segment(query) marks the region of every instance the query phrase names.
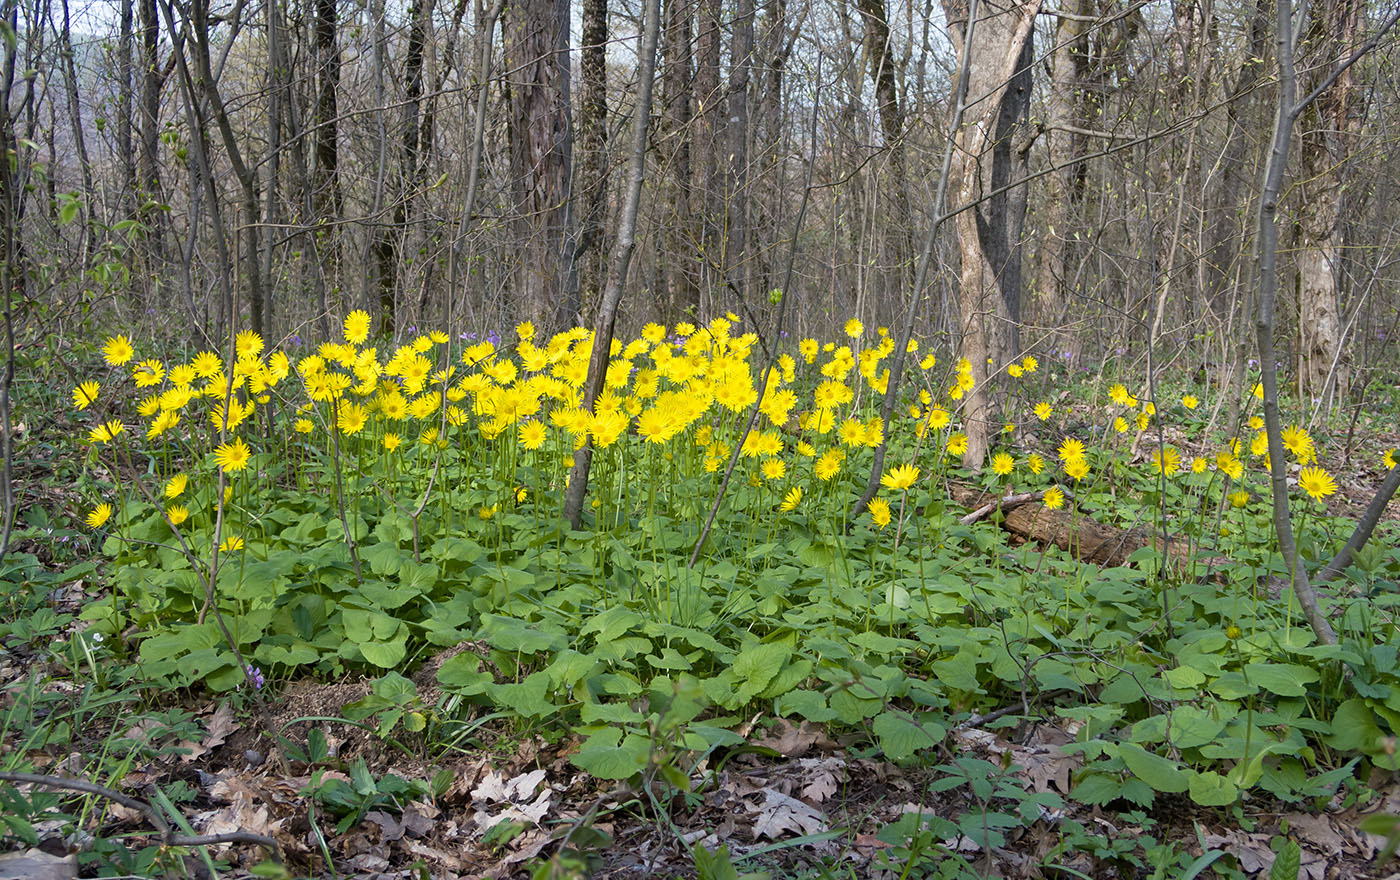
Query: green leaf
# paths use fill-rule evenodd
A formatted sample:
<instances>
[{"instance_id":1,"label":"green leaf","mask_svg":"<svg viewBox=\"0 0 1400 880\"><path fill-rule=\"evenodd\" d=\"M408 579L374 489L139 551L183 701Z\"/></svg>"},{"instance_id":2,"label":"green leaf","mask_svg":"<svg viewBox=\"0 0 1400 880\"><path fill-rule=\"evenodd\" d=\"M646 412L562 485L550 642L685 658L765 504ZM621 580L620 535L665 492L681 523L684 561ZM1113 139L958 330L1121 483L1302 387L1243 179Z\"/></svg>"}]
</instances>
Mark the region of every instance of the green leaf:
<instances>
[{"instance_id":1,"label":"green leaf","mask_svg":"<svg viewBox=\"0 0 1400 880\"><path fill-rule=\"evenodd\" d=\"M401 550L396 543L386 542L379 542L360 549L360 557L363 561L368 563L372 571L380 577L389 577L397 574L401 567L408 558L408 554Z\"/></svg>"},{"instance_id":2,"label":"green leaf","mask_svg":"<svg viewBox=\"0 0 1400 880\"><path fill-rule=\"evenodd\" d=\"M1172 711L1168 731L1169 740L1178 748L1185 749L1198 747L1215 739L1225 729L1225 723L1212 717L1206 711L1192 705L1181 705Z\"/></svg>"},{"instance_id":3,"label":"green leaf","mask_svg":"<svg viewBox=\"0 0 1400 880\"><path fill-rule=\"evenodd\" d=\"M437 681L447 690L466 695L484 694L487 685L493 683L492 674L480 670L481 662L480 658L469 652L463 652L450 658L442 664L437 673Z\"/></svg>"},{"instance_id":4,"label":"green leaf","mask_svg":"<svg viewBox=\"0 0 1400 880\"><path fill-rule=\"evenodd\" d=\"M1073 787L1071 798L1086 805L1101 806L1121 796L1123 789L1122 780L1116 775L1101 773L1088 773Z\"/></svg>"},{"instance_id":5,"label":"green leaf","mask_svg":"<svg viewBox=\"0 0 1400 880\"><path fill-rule=\"evenodd\" d=\"M1282 696L1305 696L1307 692L1306 685L1315 682L1319 679L1319 674L1311 668L1291 664L1273 663L1253 663L1247 665L1244 670L1246 678L1252 683L1272 693Z\"/></svg>"},{"instance_id":6,"label":"green leaf","mask_svg":"<svg viewBox=\"0 0 1400 880\"><path fill-rule=\"evenodd\" d=\"M571 758L572 763L597 778L608 780L621 780L630 778L645 769L650 753L650 741L632 733L623 738L623 732L617 727L607 727L590 737Z\"/></svg>"},{"instance_id":7,"label":"green leaf","mask_svg":"<svg viewBox=\"0 0 1400 880\"><path fill-rule=\"evenodd\" d=\"M778 699L777 714L785 717L795 714L813 722L822 723L833 720L837 714L827 706L825 697L819 692L808 690L789 691Z\"/></svg>"},{"instance_id":8,"label":"green leaf","mask_svg":"<svg viewBox=\"0 0 1400 880\"><path fill-rule=\"evenodd\" d=\"M406 638L400 638L393 641L383 642L374 641L357 643L357 647L368 662L382 668L393 668L402 663L407 654Z\"/></svg>"},{"instance_id":9,"label":"green leaf","mask_svg":"<svg viewBox=\"0 0 1400 880\"><path fill-rule=\"evenodd\" d=\"M1269 874L1270 880L1298 880L1301 867L1301 847L1295 840L1289 839L1278 852Z\"/></svg>"},{"instance_id":10,"label":"green leaf","mask_svg":"<svg viewBox=\"0 0 1400 880\"><path fill-rule=\"evenodd\" d=\"M1147 751L1133 743L1120 743L1119 748L1120 756L1131 772L1158 792L1175 793L1187 791L1190 781L1186 770L1174 761Z\"/></svg>"},{"instance_id":11,"label":"green leaf","mask_svg":"<svg viewBox=\"0 0 1400 880\"><path fill-rule=\"evenodd\" d=\"M901 761L913 756L921 750L932 749L938 745L946 734L946 727L931 720L918 719L904 711L886 710L875 717L872 727L881 748L890 760Z\"/></svg>"},{"instance_id":12,"label":"green leaf","mask_svg":"<svg viewBox=\"0 0 1400 880\"><path fill-rule=\"evenodd\" d=\"M1240 789L1229 779L1213 771L1196 772L1189 780L1189 795L1194 802L1203 806L1226 806L1234 804L1239 796Z\"/></svg>"},{"instance_id":13,"label":"green leaf","mask_svg":"<svg viewBox=\"0 0 1400 880\"><path fill-rule=\"evenodd\" d=\"M491 614L483 614L478 636L494 647L504 651L531 654L540 652L560 650L566 646L566 640L562 634L542 630L539 624L531 624L517 619Z\"/></svg>"}]
</instances>

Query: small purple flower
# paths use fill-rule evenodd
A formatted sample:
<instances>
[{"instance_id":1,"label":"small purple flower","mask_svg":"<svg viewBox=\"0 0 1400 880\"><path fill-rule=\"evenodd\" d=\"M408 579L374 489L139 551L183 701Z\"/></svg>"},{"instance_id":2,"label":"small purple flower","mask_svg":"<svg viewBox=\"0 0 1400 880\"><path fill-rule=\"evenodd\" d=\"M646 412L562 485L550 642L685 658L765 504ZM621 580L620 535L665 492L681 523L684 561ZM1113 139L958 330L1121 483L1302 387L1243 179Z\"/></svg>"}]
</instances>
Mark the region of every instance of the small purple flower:
<instances>
[{"instance_id":1,"label":"small purple flower","mask_svg":"<svg viewBox=\"0 0 1400 880\"><path fill-rule=\"evenodd\" d=\"M252 682L255 689L262 689L265 684L265 679L263 674L259 668L249 665L245 670L248 677Z\"/></svg>"},{"instance_id":2,"label":"small purple flower","mask_svg":"<svg viewBox=\"0 0 1400 880\"><path fill-rule=\"evenodd\" d=\"M408 327L406 332L410 334L416 333L416 325Z\"/></svg>"},{"instance_id":3,"label":"small purple flower","mask_svg":"<svg viewBox=\"0 0 1400 880\"><path fill-rule=\"evenodd\" d=\"M1258 362L1257 359L1251 358L1248 361L1248 367L1253 368L1258 366Z\"/></svg>"},{"instance_id":4,"label":"small purple flower","mask_svg":"<svg viewBox=\"0 0 1400 880\"><path fill-rule=\"evenodd\" d=\"M501 339L499 335L493 331L489 331L487 335L487 341L491 343L492 346L499 346Z\"/></svg>"},{"instance_id":5,"label":"small purple flower","mask_svg":"<svg viewBox=\"0 0 1400 880\"><path fill-rule=\"evenodd\" d=\"M290 337L289 342L292 346L300 347L303 343L302 339L299 335L295 335L295 334Z\"/></svg>"},{"instance_id":6,"label":"small purple flower","mask_svg":"<svg viewBox=\"0 0 1400 880\"><path fill-rule=\"evenodd\" d=\"M472 338L471 335L464 331L459 334L458 339L464 341Z\"/></svg>"}]
</instances>

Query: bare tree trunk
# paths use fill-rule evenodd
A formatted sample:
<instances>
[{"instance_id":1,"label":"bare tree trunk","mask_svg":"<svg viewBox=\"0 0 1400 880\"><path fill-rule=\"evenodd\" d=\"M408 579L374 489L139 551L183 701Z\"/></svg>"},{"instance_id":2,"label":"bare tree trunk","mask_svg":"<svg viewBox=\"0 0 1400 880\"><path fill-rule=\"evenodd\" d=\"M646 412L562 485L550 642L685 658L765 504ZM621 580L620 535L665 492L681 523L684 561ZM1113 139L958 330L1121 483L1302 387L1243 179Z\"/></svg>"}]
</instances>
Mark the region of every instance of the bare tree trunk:
<instances>
[{"instance_id":1,"label":"bare tree trunk","mask_svg":"<svg viewBox=\"0 0 1400 880\"><path fill-rule=\"evenodd\" d=\"M515 203L516 264L514 292L517 313L546 326L572 322L561 317L578 314L578 302L570 302L562 250L569 240L569 185L572 155L568 42L568 0L522 0L507 7L505 16L506 58L511 77L509 127L511 184Z\"/></svg>"},{"instance_id":2,"label":"bare tree trunk","mask_svg":"<svg viewBox=\"0 0 1400 880\"><path fill-rule=\"evenodd\" d=\"M696 129L692 144L692 167L695 179L696 209L694 216L696 221L695 237L700 243L705 258L701 260L699 286L701 294L722 284L722 279L716 276L716 270L723 272L722 259L723 197L721 191L721 151L724 140L724 102L721 94L722 0L700 0L696 46L694 96L696 107Z\"/></svg>"},{"instance_id":3,"label":"bare tree trunk","mask_svg":"<svg viewBox=\"0 0 1400 880\"><path fill-rule=\"evenodd\" d=\"M1093 6L1086 0L1067 0L1055 30L1051 77L1046 98L1046 148L1051 169L1047 175L1043 210L1040 216L1040 239L1036 311L1039 324L1052 333L1051 342L1056 351L1070 350L1074 343L1074 334L1065 327L1070 293L1067 289L1066 256L1070 247L1069 228L1081 188L1074 184L1079 172L1069 164L1074 157L1084 152L1084 137L1071 129L1087 127L1080 111L1083 107L1080 92L1087 68L1088 33Z\"/></svg>"},{"instance_id":4,"label":"bare tree trunk","mask_svg":"<svg viewBox=\"0 0 1400 880\"><path fill-rule=\"evenodd\" d=\"M128 214L134 206L136 171L132 135L133 92L132 88L133 68L134 15L133 0L121 0L120 13L120 31L118 47L117 148L121 172L121 182L124 189L122 203Z\"/></svg>"},{"instance_id":5,"label":"bare tree trunk","mask_svg":"<svg viewBox=\"0 0 1400 880\"><path fill-rule=\"evenodd\" d=\"M590 413L605 384L616 317L634 247L637 219L646 166L647 139L660 25L660 0L647 0L642 26L638 84L634 110L631 151L629 162L627 187L619 218L616 244L612 257L607 285L598 308L583 409ZM592 447L587 443L574 453L563 516L575 530L581 526L582 512L591 467Z\"/></svg>"},{"instance_id":6,"label":"bare tree trunk","mask_svg":"<svg viewBox=\"0 0 1400 880\"><path fill-rule=\"evenodd\" d=\"M607 0L584 0L582 7L581 50L580 64L581 84L578 133L579 161L576 190L581 196L578 239L571 259L576 278L570 285L581 303L595 303L600 295L606 269L606 250L603 243L608 175L606 46L609 36Z\"/></svg>"},{"instance_id":7,"label":"bare tree trunk","mask_svg":"<svg viewBox=\"0 0 1400 880\"><path fill-rule=\"evenodd\" d=\"M1343 177L1354 126L1352 119L1355 91L1351 69L1337 77L1301 116L1300 181L1301 198L1298 206L1297 239L1300 392L1315 397L1324 397L1333 362L1342 347L1342 323L1339 293L1347 203ZM1355 43L1360 3L1356 0L1328 0L1317 7L1304 41L1316 55L1312 76L1304 76L1304 84L1316 84L1331 71L1332 62ZM1347 360L1344 351L1338 369L1338 390L1344 392Z\"/></svg>"},{"instance_id":8,"label":"bare tree trunk","mask_svg":"<svg viewBox=\"0 0 1400 880\"><path fill-rule=\"evenodd\" d=\"M957 147L951 171L952 202L955 208L961 266L959 303L962 328L962 356L969 361L976 386L966 394L963 420L969 442L965 462L976 471L987 454L996 408L987 387L989 358L994 370L1000 370L1019 350L1020 236L1025 210L1025 186L1009 191L1002 188L1024 175L1026 145L1021 143L1030 90L1033 25L1042 0L1027 0L1015 5L988 5L979 29L982 39L970 61L968 100L976 103L976 113L955 135ZM968 50L963 39L966 11L957 0L944 0L959 57Z\"/></svg>"},{"instance_id":9,"label":"bare tree trunk","mask_svg":"<svg viewBox=\"0 0 1400 880\"><path fill-rule=\"evenodd\" d=\"M725 256L723 266L726 277L735 283L741 291L748 291L748 262L749 102L749 87L754 44L753 30L754 18L754 0L737 0L731 47L731 69L728 90L729 185L726 189L728 214L727 239L724 244Z\"/></svg>"},{"instance_id":10,"label":"bare tree trunk","mask_svg":"<svg viewBox=\"0 0 1400 880\"><path fill-rule=\"evenodd\" d=\"M660 237L664 292L664 309L667 320L678 320L689 312L693 315L699 304L697 280L694 275L695 260L688 240L691 230L691 183L692 179L690 137L692 71L691 66L692 29L689 0L667 0L662 80L662 99L665 127L662 137L667 196L664 203L664 234Z\"/></svg>"},{"instance_id":11,"label":"bare tree trunk","mask_svg":"<svg viewBox=\"0 0 1400 880\"><path fill-rule=\"evenodd\" d=\"M308 259L315 257L315 286L317 293L318 320L323 336L329 337L329 314L330 308L327 275L338 264L339 234L329 225L342 217L342 201L339 175L338 94L341 72L341 58L338 42L338 17L337 0L315 0L314 51L316 78L316 99L312 122L315 130L312 211L308 216L315 225L315 254L308 253Z\"/></svg>"},{"instance_id":12,"label":"bare tree trunk","mask_svg":"<svg viewBox=\"0 0 1400 880\"><path fill-rule=\"evenodd\" d=\"M885 190L891 211L885 224L894 243L892 282L884 285L892 299L906 289L913 278L913 241L904 140L904 114L898 91L894 57L891 48L891 35L885 0L858 0L857 6L865 25L865 51L879 111L885 150L888 155L888 186Z\"/></svg>"},{"instance_id":13,"label":"bare tree trunk","mask_svg":"<svg viewBox=\"0 0 1400 880\"><path fill-rule=\"evenodd\" d=\"M95 210L97 206L92 164L88 150L79 98L79 83L71 38L71 24L68 0L62 0L62 27L57 28L61 60L67 85L65 96L83 183L83 191L89 198L86 216L82 218L82 234L79 246L80 265L85 265L88 257Z\"/></svg>"}]
</instances>

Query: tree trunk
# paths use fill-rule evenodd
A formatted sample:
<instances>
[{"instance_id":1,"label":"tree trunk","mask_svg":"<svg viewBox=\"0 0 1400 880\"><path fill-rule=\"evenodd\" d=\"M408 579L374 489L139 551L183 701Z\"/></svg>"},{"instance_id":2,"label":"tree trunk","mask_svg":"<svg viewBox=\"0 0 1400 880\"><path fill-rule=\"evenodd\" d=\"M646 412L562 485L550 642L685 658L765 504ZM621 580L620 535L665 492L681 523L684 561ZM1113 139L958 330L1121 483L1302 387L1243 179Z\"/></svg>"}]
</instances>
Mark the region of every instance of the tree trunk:
<instances>
[{"instance_id":1,"label":"tree trunk","mask_svg":"<svg viewBox=\"0 0 1400 880\"><path fill-rule=\"evenodd\" d=\"M1351 68L1338 77L1300 117L1300 199L1296 226L1300 347L1299 382L1302 395L1318 398L1328 394L1327 379L1343 343L1341 309L1339 294L1347 201L1343 177L1355 125L1352 120L1355 87ZM1302 78L1309 93L1331 72L1334 61L1355 44L1360 3L1356 0L1328 0L1317 8L1304 41L1316 61L1311 66L1312 75ZM1339 358L1336 391L1345 393L1346 357Z\"/></svg>"},{"instance_id":2,"label":"tree trunk","mask_svg":"<svg viewBox=\"0 0 1400 880\"><path fill-rule=\"evenodd\" d=\"M1055 30L1051 77L1046 98L1046 125L1045 139L1050 170L1046 177L1044 208L1041 214L1036 313L1039 325L1051 333L1051 347L1056 352L1071 350L1077 336L1065 328L1070 294L1067 288L1066 265L1071 243L1069 228L1075 214L1081 187L1075 186L1076 169L1069 164L1084 151L1084 138L1070 129L1087 127L1081 111L1084 105L1080 93L1087 68L1088 33L1093 6L1088 0L1067 0Z\"/></svg>"},{"instance_id":3,"label":"tree trunk","mask_svg":"<svg viewBox=\"0 0 1400 880\"><path fill-rule=\"evenodd\" d=\"M607 0L583 0L580 67L581 83L578 135L579 157L578 189L582 197L579 235L573 258L577 281L575 285L580 302L596 302L600 294L606 268L606 250L602 242L608 177L606 48L609 36Z\"/></svg>"},{"instance_id":4,"label":"tree trunk","mask_svg":"<svg viewBox=\"0 0 1400 880\"><path fill-rule=\"evenodd\" d=\"M572 154L568 44L569 10L568 0L523 0L507 7L505 18L507 68L511 71L509 113L510 174L516 214L513 224L518 262L514 274L514 312L546 327L571 323L579 305L568 296L562 249L568 241L569 188Z\"/></svg>"},{"instance_id":5,"label":"tree trunk","mask_svg":"<svg viewBox=\"0 0 1400 880\"><path fill-rule=\"evenodd\" d=\"M963 421L969 442L965 463L979 470L987 452L997 409L986 386L990 369L1000 371L1019 350L1021 232L1025 214L1025 186L992 194L1025 174L1025 128L1030 96L1033 24L1042 0L1025 0L1018 4L986 3L984 19L978 22L979 41L969 64L968 101L976 110L955 135L957 148L951 170L951 206L959 212L956 218L961 266L959 302L962 328L962 356L969 361L976 385L966 396ZM957 52L965 53L966 8L957 0L943 0Z\"/></svg>"},{"instance_id":6,"label":"tree trunk","mask_svg":"<svg viewBox=\"0 0 1400 880\"><path fill-rule=\"evenodd\" d=\"M727 121L729 181L727 189L728 223L726 240L723 244L725 257L723 265L725 276L736 284L741 292L748 291L748 234L749 88L754 42L753 32L754 16L754 0L737 0L731 47L731 67L728 94L728 117Z\"/></svg>"},{"instance_id":7,"label":"tree trunk","mask_svg":"<svg viewBox=\"0 0 1400 880\"><path fill-rule=\"evenodd\" d=\"M688 313L693 315L698 306L698 288L694 273L693 251L688 242L691 224L691 157L690 146L692 25L688 0L667 0L662 82L662 104L664 108L665 129L662 136L663 164L667 171L661 258L664 293L664 313L668 321L680 320Z\"/></svg>"},{"instance_id":8,"label":"tree trunk","mask_svg":"<svg viewBox=\"0 0 1400 880\"><path fill-rule=\"evenodd\" d=\"M898 92L894 57L891 51L891 36L885 0L858 0L858 8L865 25L865 51L880 117L885 150L888 157L888 187L883 188L887 195L890 212L884 224L893 242L891 279L885 285L891 306L913 279L912 253L914 249L904 143L904 115Z\"/></svg>"},{"instance_id":9,"label":"tree trunk","mask_svg":"<svg viewBox=\"0 0 1400 880\"><path fill-rule=\"evenodd\" d=\"M720 185L722 164L721 145L724 141L724 104L721 93L722 18L722 0L700 0L696 46L694 96L696 107L696 127L692 145L692 167L694 175L696 199L694 217L696 224L695 236L702 250L699 285L701 294L723 283L716 270L722 272L723 197Z\"/></svg>"}]
</instances>

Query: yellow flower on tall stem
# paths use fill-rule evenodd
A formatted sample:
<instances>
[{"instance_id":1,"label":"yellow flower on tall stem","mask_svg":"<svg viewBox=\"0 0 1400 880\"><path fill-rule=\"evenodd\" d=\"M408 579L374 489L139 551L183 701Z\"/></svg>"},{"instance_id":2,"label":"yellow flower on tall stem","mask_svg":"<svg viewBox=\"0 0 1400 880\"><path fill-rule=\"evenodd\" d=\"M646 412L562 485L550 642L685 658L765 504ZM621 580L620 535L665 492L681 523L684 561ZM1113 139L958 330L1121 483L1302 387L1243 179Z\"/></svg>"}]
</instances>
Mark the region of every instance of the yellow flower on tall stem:
<instances>
[{"instance_id":1,"label":"yellow flower on tall stem","mask_svg":"<svg viewBox=\"0 0 1400 880\"><path fill-rule=\"evenodd\" d=\"M1320 501L1337 491L1337 484L1334 478L1321 467L1305 467L1299 475L1299 487L1315 500Z\"/></svg>"},{"instance_id":2,"label":"yellow flower on tall stem","mask_svg":"<svg viewBox=\"0 0 1400 880\"><path fill-rule=\"evenodd\" d=\"M79 410L85 409L95 401L99 393L100 385L95 381L86 381L79 384L72 392L72 400L75 407Z\"/></svg>"},{"instance_id":3,"label":"yellow flower on tall stem","mask_svg":"<svg viewBox=\"0 0 1400 880\"><path fill-rule=\"evenodd\" d=\"M113 513L113 508L111 504L105 502L96 506L93 510L89 512L85 518L86 524L92 528L100 528L109 520Z\"/></svg>"},{"instance_id":4,"label":"yellow flower on tall stem","mask_svg":"<svg viewBox=\"0 0 1400 880\"><path fill-rule=\"evenodd\" d=\"M247 467L251 454L251 450L241 438L235 438L232 442L220 445L214 451L215 464L225 473L231 473L241 471Z\"/></svg>"},{"instance_id":5,"label":"yellow flower on tall stem","mask_svg":"<svg viewBox=\"0 0 1400 880\"><path fill-rule=\"evenodd\" d=\"M134 350L129 340L123 335L118 335L107 340L102 349L104 361L111 366L122 366L131 360L134 355Z\"/></svg>"}]
</instances>

